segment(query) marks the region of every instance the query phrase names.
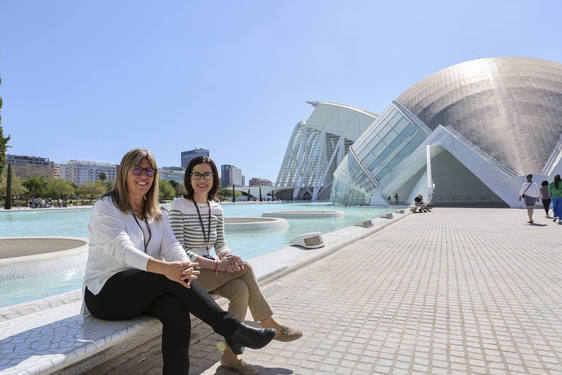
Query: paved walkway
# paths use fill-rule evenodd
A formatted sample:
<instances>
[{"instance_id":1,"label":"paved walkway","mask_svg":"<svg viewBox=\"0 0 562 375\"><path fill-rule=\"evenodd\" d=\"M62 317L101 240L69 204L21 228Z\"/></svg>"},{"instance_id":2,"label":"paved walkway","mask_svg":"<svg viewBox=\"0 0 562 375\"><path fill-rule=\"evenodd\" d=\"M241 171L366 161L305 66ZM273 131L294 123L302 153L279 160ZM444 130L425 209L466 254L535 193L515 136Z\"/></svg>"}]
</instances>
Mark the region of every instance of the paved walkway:
<instances>
[{"instance_id":1,"label":"paved walkway","mask_svg":"<svg viewBox=\"0 0 562 375\"><path fill-rule=\"evenodd\" d=\"M435 208L432 213L412 215L384 230L345 248L330 256L265 285L264 290L279 320L304 330L304 338L292 343L273 342L262 350L247 350L243 357L257 366L263 374L562 374L562 226L543 218L540 211L536 211L534 227L524 223L526 215L522 209L469 209ZM155 340L144 347L94 369L90 373L126 374L157 374L161 372L160 342ZM191 352L191 374L232 374L219 366L220 353L215 347L221 338L205 326L193 334Z\"/></svg>"}]
</instances>

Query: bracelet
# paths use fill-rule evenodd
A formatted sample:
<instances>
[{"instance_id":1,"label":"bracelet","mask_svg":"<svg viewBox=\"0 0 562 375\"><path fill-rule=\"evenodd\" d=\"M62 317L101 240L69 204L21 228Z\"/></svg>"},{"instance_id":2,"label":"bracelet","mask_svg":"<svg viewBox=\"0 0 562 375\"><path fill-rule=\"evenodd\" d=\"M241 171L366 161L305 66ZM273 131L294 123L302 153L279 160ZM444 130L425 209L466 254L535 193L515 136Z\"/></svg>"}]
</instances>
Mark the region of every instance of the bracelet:
<instances>
[{"instance_id":1,"label":"bracelet","mask_svg":"<svg viewBox=\"0 0 562 375\"><path fill-rule=\"evenodd\" d=\"M217 274L218 268L218 262L219 264L218 260L215 260L215 264L214 271L212 271L216 273L214 274Z\"/></svg>"}]
</instances>

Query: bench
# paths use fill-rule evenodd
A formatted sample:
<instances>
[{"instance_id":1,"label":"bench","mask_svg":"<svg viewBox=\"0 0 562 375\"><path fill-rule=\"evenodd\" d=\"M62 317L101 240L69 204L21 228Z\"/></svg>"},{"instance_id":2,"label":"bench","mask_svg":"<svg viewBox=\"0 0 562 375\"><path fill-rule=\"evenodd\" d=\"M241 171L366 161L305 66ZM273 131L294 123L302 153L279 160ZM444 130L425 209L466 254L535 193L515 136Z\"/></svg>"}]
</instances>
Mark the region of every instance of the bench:
<instances>
[{"instance_id":1,"label":"bench","mask_svg":"<svg viewBox=\"0 0 562 375\"><path fill-rule=\"evenodd\" d=\"M74 374L81 373L121 355L160 336L162 327L157 319L145 316L123 321L105 321L89 316L85 318L80 315L81 301L75 301L33 312L18 317L0 321L0 375L31 374ZM192 317L192 344L199 340L194 340L206 327L199 319ZM222 298L217 302L225 307L227 300Z\"/></svg>"}]
</instances>

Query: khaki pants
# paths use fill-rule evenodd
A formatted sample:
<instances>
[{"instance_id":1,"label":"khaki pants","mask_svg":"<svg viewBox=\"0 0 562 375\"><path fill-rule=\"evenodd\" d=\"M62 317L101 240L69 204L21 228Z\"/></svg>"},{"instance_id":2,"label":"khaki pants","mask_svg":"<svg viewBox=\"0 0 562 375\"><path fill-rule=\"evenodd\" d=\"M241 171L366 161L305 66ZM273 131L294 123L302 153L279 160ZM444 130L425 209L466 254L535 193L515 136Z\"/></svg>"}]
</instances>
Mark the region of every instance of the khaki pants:
<instances>
[{"instance_id":1,"label":"khaki pants","mask_svg":"<svg viewBox=\"0 0 562 375\"><path fill-rule=\"evenodd\" d=\"M272 316L273 312L262 294L252 268L247 262L243 270L236 272L218 272L216 275L213 271L205 269L200 269L200 274L197 280L206 291L213 294L217 294L230 300L228 311L239 319L244 322L248 307L249 307L255 321L260 321Z\"/></svg>"}]
</instances>

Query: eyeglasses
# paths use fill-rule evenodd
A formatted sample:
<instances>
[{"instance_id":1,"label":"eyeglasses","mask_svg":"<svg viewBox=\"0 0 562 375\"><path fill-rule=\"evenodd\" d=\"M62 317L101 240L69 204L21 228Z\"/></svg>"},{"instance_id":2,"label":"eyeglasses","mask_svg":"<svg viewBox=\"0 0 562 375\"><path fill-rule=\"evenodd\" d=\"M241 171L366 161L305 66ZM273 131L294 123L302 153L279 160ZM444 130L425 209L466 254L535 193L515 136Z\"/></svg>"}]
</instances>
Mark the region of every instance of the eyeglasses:
<instances>
[{"instance_id":1,"label":"eyeglasses","mask_svg":"<svg viewBox=\"0 0 562 375\"><path fill-rule=\"evenodd\" d=\"M139 166L137 166L133 168L132 173L137 176L142 174L143 170L144 171L147 177L154 177L156 173L156 169L148 167L149 168L143 168Z\"/></svg>"},{"instance_id":2,"label":"eyeglasses","mask_svg":"<svg viewBox=\"0 0 562 375\"><path fill-rule=\"evenodd\" d=\"M197 172L194 172L190 175L192 180L199 180L203 177L206 180L212 180L214 176L214 173L210 172L207 172L202 174Z\"/></svg>"}]
</instances>

